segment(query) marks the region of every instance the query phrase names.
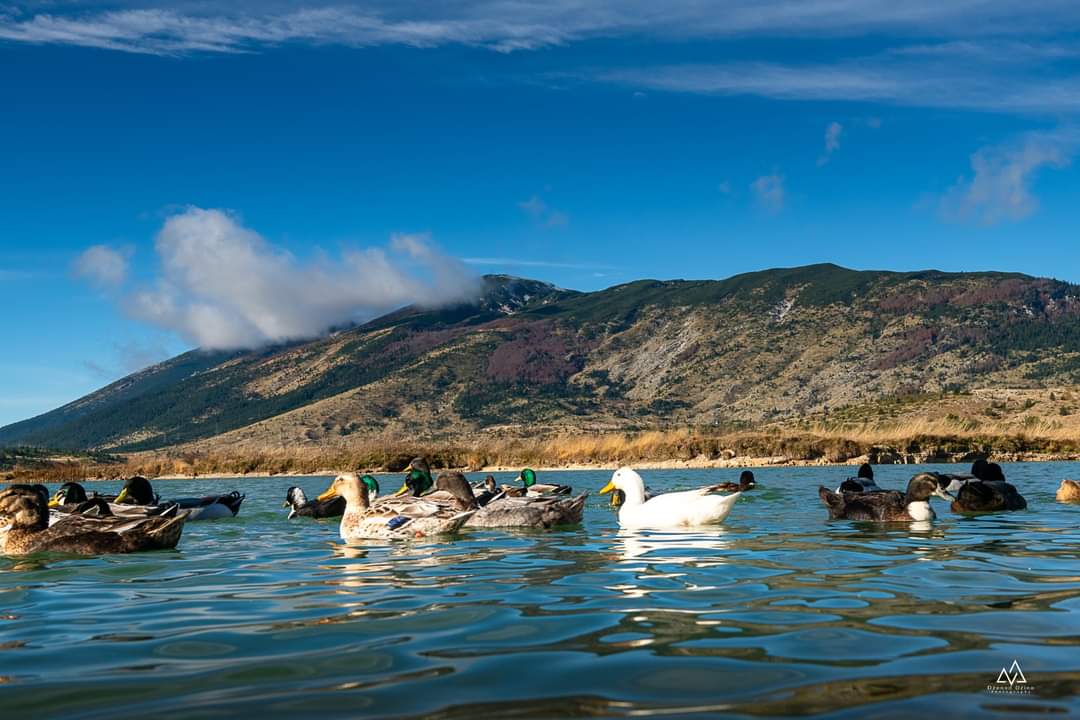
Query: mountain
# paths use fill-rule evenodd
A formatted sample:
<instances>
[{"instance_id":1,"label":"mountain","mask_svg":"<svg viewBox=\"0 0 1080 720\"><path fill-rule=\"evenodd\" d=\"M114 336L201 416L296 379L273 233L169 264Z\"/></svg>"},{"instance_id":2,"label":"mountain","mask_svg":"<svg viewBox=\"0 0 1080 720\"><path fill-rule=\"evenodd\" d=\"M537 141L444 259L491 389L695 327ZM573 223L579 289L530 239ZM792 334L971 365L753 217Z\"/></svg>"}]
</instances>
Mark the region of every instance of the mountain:
<instances>
[{"instance_id":1,"label":"mountain","mask_svg":"<svg viewBox=\"0 0 1080 720\"><path fill-rule=\"evenodd\" d=\"M410 308L309 341L242 352L189 352L134 374L47 414L0 428L0 445L28 444L58 448L129 452L195 442L237 446L339 445L374 434L439 439L480 432L529 435L558 430L645 428L678 425L756 425L860 408L873 413L887 401L928 392L967 392L984 388L1030 388L1075 383L1080 377L1080 286L1012 273L973 273L856 271L823 264L749 273L718 281L638 281L591 293L570 292L539 281L487 275L482 299L473 304L438 309Z\"/></svg>"}]
</instances>

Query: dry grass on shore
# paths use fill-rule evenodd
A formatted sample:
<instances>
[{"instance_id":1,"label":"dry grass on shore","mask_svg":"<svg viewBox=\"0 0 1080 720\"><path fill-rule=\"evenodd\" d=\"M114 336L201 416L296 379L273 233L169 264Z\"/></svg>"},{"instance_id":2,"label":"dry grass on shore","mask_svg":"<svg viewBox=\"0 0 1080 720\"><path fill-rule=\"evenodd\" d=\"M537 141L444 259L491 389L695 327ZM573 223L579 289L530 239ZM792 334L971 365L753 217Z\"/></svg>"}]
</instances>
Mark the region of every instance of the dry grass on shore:
<instances>
[{"instance_id":1,"label":"dry grass on shore","mask_svg":"<svg viewBox=\"0 0 1080 720\"><path fill-rule=\"evenodd\" d=\"M964 461L975 455L993 455L1001 459L1064 459L1080 457L1080 438L1075 431L1058 428L1032 428L1032 432L997 435L960 428L943 420L911 420L889 427L839 428L820 425L796 432L775 427L763 431L716 434L696 429L563 435L532 439L478 440L460 442L363 440L347 448L279 448L250 451L194 451L170 450L129 456L124 463L101 465L85 462L59 462L43 468L8 470L7 479L62 480L124 477L140 473L149 477L266 474L310 474L349 469L398 472L415 456L426 456L434 467L451 467L475 470L492 467L609 467L618 465L672 462L705 466L850 462L867 458L875 462Z\"/></svg>"}]
</instances>

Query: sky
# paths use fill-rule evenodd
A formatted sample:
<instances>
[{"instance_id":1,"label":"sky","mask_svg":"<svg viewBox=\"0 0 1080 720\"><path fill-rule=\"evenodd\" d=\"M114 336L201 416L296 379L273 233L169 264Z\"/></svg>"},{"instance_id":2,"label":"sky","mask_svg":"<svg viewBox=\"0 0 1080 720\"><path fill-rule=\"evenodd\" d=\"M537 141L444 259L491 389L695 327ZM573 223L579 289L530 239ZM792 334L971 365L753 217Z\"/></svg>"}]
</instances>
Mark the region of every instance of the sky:
<instances>
[{"instance_id":1,"label":"sky","mask_svg":"<svg viewBox=\"0 0 1080 720\"><path fill-rule=\"evenodd\" d=\"M859 269L1007 270L1080 282L1080 170L1080 3L989 0L735 0L724 2L457 0L450 2L15 2L0 0L0 300L6 309L0 371L0 426L53 409L124 375L194 347L239 348L318 334L333 325L371 317L407 303L438 305L471 296L482 273L508 273L589 291L640 278L719 278L759 269L827 261Z\"/></svg>"}]
</instances>

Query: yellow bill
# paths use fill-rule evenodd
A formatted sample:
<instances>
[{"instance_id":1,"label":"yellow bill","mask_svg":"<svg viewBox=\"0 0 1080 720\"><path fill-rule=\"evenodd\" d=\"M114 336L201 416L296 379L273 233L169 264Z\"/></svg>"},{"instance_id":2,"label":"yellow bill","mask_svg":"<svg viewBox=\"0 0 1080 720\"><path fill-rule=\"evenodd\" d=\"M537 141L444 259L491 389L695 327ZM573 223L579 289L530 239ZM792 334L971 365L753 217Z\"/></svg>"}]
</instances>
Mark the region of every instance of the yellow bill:
<instances>
[{"instance_id":1,"label":"yellow bill","mask_svg":"<svg viewBox=\"0 0 1080 720\"><path fill-rule=\"evenodd\" d=\"M128 490L125 486L117 496L113 503L121 503L128 498Z\"/></svg>"},{"instance_id":2,"label":"yellow bill","mask_svg":"<svg viewBox=\"0 0 1080 720\"><path fill-rule=\"evenodd\" d=\"M394 494L395 497L404 495L409 492L409 488L407 483L403 483L402 487L396 492Z\"/></svg>"},{"instance_id":3,"label":"yellow bill","mask_svg":"<svg viewBox=\"0 0 1080 720\"><path fill-rule=\"evenodd\" d=\"M605 494L614 491L616 488L612 481L610 481L598 492L601 494Z\"/></svg>"},{"instance_id":4,"label":"yellow bill","mask_svg":"<svg viewBox=\"0 0 1080 720\"><path fill-rule=\"evenodd\" d=\"M323 501L337 496L336 487L332 486L317 497L317 501Z\"/></svg>"}]
</instances>

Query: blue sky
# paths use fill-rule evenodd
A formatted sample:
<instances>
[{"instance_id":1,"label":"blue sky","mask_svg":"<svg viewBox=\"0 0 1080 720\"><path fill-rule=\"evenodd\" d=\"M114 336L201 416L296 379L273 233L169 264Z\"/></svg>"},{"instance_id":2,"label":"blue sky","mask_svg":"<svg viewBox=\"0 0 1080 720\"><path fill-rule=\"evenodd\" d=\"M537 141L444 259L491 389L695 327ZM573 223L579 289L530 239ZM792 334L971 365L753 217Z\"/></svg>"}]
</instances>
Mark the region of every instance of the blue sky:
<instances>
[{"instance_id":1,"label":"blue sky","mask_svg":"<svg viewBox=\"0 0 1080 720\"><path fill-rule=\"evenodd\" d=\"M238 346L307 334L348 317L365 317L404 302L440 303L468 293L476 273L509 272L588 291L639 278L718 278L749 270L827 261L857 268L1019 271L1080 282L1077 238L1080 185L1074 158L1080 141L1080 7L1074 3L934 2L739 0L707 7L695 2L603 2L303 3L37 2L0 5L0 297L8 310L0 379L0 425L51 409L140 367L195 346Z\"/></svg>"}]
</instances>

